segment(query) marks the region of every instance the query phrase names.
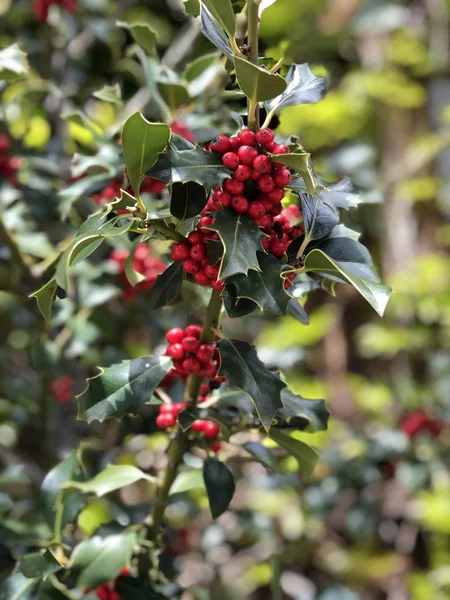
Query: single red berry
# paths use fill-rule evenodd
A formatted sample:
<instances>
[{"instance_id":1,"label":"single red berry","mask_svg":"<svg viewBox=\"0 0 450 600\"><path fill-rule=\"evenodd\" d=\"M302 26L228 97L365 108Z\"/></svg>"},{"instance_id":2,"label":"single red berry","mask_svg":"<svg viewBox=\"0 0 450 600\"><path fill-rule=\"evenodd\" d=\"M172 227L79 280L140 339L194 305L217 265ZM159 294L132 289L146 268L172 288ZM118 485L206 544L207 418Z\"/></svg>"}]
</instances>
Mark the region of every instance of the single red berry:
<instances>
[{"instance_id":1,"label":"single red berry","mask_svg":"<svg viewBox=\"0 0 450 600\"><path fill-rule=\"evenodd\" d=\"M185 336L185 332L180 328L172 328L167 332L165 337L166 337L167 342L170 344L180 343Z\"/></svg>"},{"instance_id":2,"label":"single red berry","mask_svg":"<svg viewBox=\"0 0 450 600\"><path fill-rule=\"evenodd\" d=\"M267 251L269 250L269 247L271 242L270 238L266 237L267 238L262 239L261 243L264 249Z\"/></svg>"},{"instance_id":3,"label":"single red berry","mask_svg":"<svg viewBox=\"0 0 450 600\"><path fill-rule=\"evenodd\" d=\"M225 287L225 281L221 279L216 281L211 281L210 284L211 288L215 290L215 291L222 292Z\"/></svg>"},{"instance_id":4,"label":"single red berry","mask_svg":"<svg viewBox=\"0 0 450 600\"><path fill-rule=\"evenodd\" d=\"M256 136L254 132L248 129L242 129L237 135L238 138L242 145L254 146L256 143Z\"/></svg>"},{"instance_id":5,"label":"single red berry","mask_svg":"<svg viewBox=\"0 0 450 600\"><path fill-rule=\"evenodd\" d=\"M192 424L191 429L196 433L201 433L203 430L204 425L205 421L201 420L195 420Z\"/></svg>"},{"instance_id":6,"label":"single red berry","mask_svg":"<svg viewBox=\"0 0 450 600\"><path fill-rule=\"evenodd\" d=\"M272 210L273 206L272 202L265 196L261 196L263 197L259 200L263 205L266 212L270 212Z\"/></svg>"},{"instance_id":7,"label":"single red berry","mask_svg":"<svg viewBox=\"0 0 450 600\"><path fill-rule=\"evenodd\" d=\"M232 136L230 139L231 151L236 153L240 146L242 145L238 137L236 136Z\"/></svg>"},{"instance_id":8,"label":"single red berry","mask_svg":"<svg viewBox=\"0 0 450 600\"><path fill-rule=\"evenodd\" d=\"M220 266L221 265L218 264L214 265L206 265L204 268L206 275L210 278L208 279L212 279L216 280L218 276L220 270Z\"/></svg>"},{"instance_id":9,"label":"single red berry","mask_svg":"<svg viewBox=\"0 0 450 600\"><path fill-rule=\"evenodd\" d=\"M267 194L273 191L274 187L274 182L271 176L266 174L260 176L257 182L257 185L260 191Z\"/></svg>"},{"instance_id":10,"label":"single red berry","mask_svg":"<svg viewBox=\"0 0 450 600\"><path fill-rule=\"evenodd\" d=\"M227 192L232 195L241 195L244 190L244 183L236 180L237 179L227 179L224 183L224 187Z\"/></svg>"},{"instance_id":11,"label":"single red berry","mask_svg":"<svg viewBox=\"0 0 450 600\"><path fill-rule=\"evenodd\" d=\"M273 240L270 245L270 251L275 257L280 258L283 256L287 248L287 247L286 243L280 240Z\"/></svg>"},{"instance_id":12,"label":"single red berry","mask_svg":"<svg viewBox=\"0 0 450 600\"><path fill-rule=\"evenodd\" d=\"M297 275L296 273L292 272L290 273L288 273L286 277L289 281L292 281L296 279Z\"/></svg>"},{"instance_id":13,"label":"single red berry","mask_svg":"<svg viewBox=\"0 0 450 600\"><path fill-rule=\"evenodd\" d=\"M256 170L253 170L250 179L253 181L257 181L261 175L261 172Z\"/></svg>"},{"instance_id":14,"label":"single red berry","mask_svg":"<svg viewBox=\"0 0 450 600\"><path fill-rule=\"evenodd\" d=\"M249 204L247 213L250 218L252 219L256 219L261 216L265 214L265 210L264 206L262 202L254 201Z\"/></svg>"},{"instance_id":15,"label":"single red berry","mask_svg":"<svg viewBox=\"0 0 450 600\"><path fill-rule=\"evenodd\" d=\"M253 163L253 167L257 172L262 173L270 173L272 169L272 163L270 159L267 155L259 155L254 159Z\"/></svg>"},{"instance_id":16,"label":"single red berry","mask_svg":"<svg viewBox=\"0 0 450 600\"><path fill-rule=\"evenodd\" d=\"M264 214L254 220L256 224L260 227L264 229L269 229L272 227L273 223L272 219L269 214Z\"/></svg>"},{"instance_id":17,"label":"single red berry","mask_svg":"<svg viewBox=\"0 0 450 600\"><path fill-rule=\"evenodd\" d=\"M225 207L229 207L231 202L231 195L227 191L221 190L216 192L215 192L214 196L215 202L219 203Z\"/></svg>"},{"instance_id":18,"label":"single red berry","mask_svg":"<svg viewBox=\"0 0 450 600\"><path fill-rule=\"evenodd\" d=\"M290 281L286 279L283 283L283 286L285 290L288 290L293 285Z\"/></svg>"},{"instance_id":19,"label":"single red berry","mask_svg":"<svg viewBox=\"0 0 450 600\"><path fill-rule=\"evenodd\" d=\"M252 175L252 171L250 167L246 165L242 164L237 167L235 171L235 178L239 181L244 181L248 180L251 176Z\"/></svg>"},{"instance_id":20,"label":"single red berry","mask_svg":"<svg viewBox=\"0 0 450 600\"><path fill-rule=\"evenodd\" d=\"M203 286L208 286L210 282L210 278L206 275L206 273L204 269L202 269L193 275L195 281L199 284Z\"/></svg>"},{"instance_id":21,"label":"single red berry","mask_svg":"<svg viewBox=\"0 0 450 600\"><path fill-rule=\"evenodd\" d=\"M214 217L207 215L200 218L198 225L199 230L203 232L204 233L209 233L209 230L205 228L215 223L214 222Z\"/></svg>"},{"instance_id":22,"label":"single red berry","mask_svg":"<svg viewBox=\"0 0 450 600\"><path fill-rule=\"evenodd\" d=\"M217 376L214 381L218 384L221 385L221 384L226 382L227 381L227 377L223 376Z\"/></svg>"},{"instance_id":23,"label":"single red berry","mask_svg":"<svg viewBox=\"0 0 450 600\"><path fill-rule=\"evenodd\" d=\"M238 195L233 197L231 202L231 206L236 212L241 213L246 213L248 209L249 204L247 200L244 196L240 195Z\"/></svg>"},{"instance_id":24,"label":"single red berry","mask_svg":"<svg viewBox=\"0 0 450 600\"><path fill-rule=\"evenodd\" d=\"M186 372L191 374L194 373L198 373L201 367L201 365L197 358L191 357L187 357L183 362L183 368Z\"/></svg>"},{"instance_id":25,"label":"single red berry","mask_svg":"<svg viewBox=\"0 0 450 600\"><path fill-rule=\"evenodd\" d=\"M242 145L238 150L237 155L239 160L244 164L249 166L253 164L254 159L258 156L258 152L254 147L247 145Z\"/></svg>"},{"instance_id":26,"label":"single red berry","mask_svg":"<svg viewBox=\"0 0 450 600\"><path fill-rule=\"evenodd\" d=\"M259 130L256 134L256 139L258 143L264 146L268 144L273 141L274 136L273 132L269 129L261 129L263 130Z\"/></svg>"},{"instance_id":27,"label":"single red berry","mask_svg":"<svg viewBox=\"0 0 450 600\"><path fill-rule=\"evenodd\" d=\"M221 447L221 443L219 442L215 442L210 445L210 450L215 453L217 453L220 451Z\"/></svg>"},{"instance_id":28,"label":"single red berry","mask_svg":"<svg viewBox=\"0 0 450 600\"><path fill-rule=\"evenodd\" d=\"M196 351L196 356L200 362L204 363L208 363L213 359L214 353L214 346L209 344L201 344L198 348L197 353Z\"/></svg>"},{"instance_id":29,"label":"single red berry","mask_svg":"<svg viewBox=\"0 0 450 600\"><path fill-rule=\"evenodd\" d=\"M191 258L190 258L183 260L183 269L188 273L193 275L195 273L200 270L201 266L200 266L199 262Z\"/></svg>"},{"instance_id":30,"label":"single red berry","mask_svg":"<svg viewBox=\"0 0 450 600\"><path fill-rule=\"evenodd\" d=\"M206 421L203 427L203 431L205 436L205 438L212 440L216 439L218 436L220 432L220 426L216 423L213 421Z\"/></svg>"},{"instance_id":31,"label":"single red berry","mask_svg":"<svg viewBox=\"0 0 450 600\"><path fill-rule=\"evenodd\" d=\"M231 145L230 140L227 136L223 135L217 135L210 143L210 150L217 153L221 154L225 154L231 150Z\"/></svg>"},{"instance_id":32,"label":"single red berry","mask_svg":"<svg viewBox=\"0 0 450 600\"><path fill-rule=\"evenodd\" d=\"M182 344L183 343L176 343L171 345L170 345L168 349L169 355L175 360L180 360L184 359L185 355L185 350Z\"/></svg>"},{"instance_id":33,"label":"single red berry","mask_svg":"<svg viewBox=\"0 0 450 600\"><path fill-rule=\"evenodd\" d=\"M159 414L171 414L175 412L173 404L163 403L165 404L161 404L159 408Z\"/></svg>"},{"instance_id":34,"label":"single red berry","mask_svg":"<svg viewBox=\"0 0 450 600\"><path fill-rule=\"evenodd\" d=\"M282 209L282 204L280 203L274 203L272 206L272 207L269 212L271 216L275 217L279 215L281 213Z\"/></svg>"},{"instance_id":35,"label":"single red berry","mask_svg":"<svg viewBox=\"0 0 450 600\"><path fill-rule=\"evenodd\" d=\"M190 253L190 257L195 260L198 261L202 261L207 255L207 249L205 244L203 243L195 243L191 248Z\"/></svg>"},{"instance_id":36,"label":"single red berry","mask_svg":"<svg viewBox=\"0 0 450 600\"><path fill-rule=\"evenodd\" d=\"M222 160L223 164L228 168L234 170L239 164L239 159L237 154L233 152L228 152L223 155Z\"/></svg>"},{"instance_id":37,"label":"single red berry","mask_svg":"<svg viewBox=\"0 0 450 600\"><path fill-rule=\"evenodd\" d=\"M188 240L191 245L197 244L203 242L204 236L200 231L195 230L191 232L190 232L187 237Z\"/></svg>"},{"instance_id":38,"label":"single red berry","mask_svg":"<svg viewBox=\"0 0 450 600\"><path fill-rule=\"evenodd\" d=\"M176 424L176 419L175 415L171 414L160 414L156 419L156 423L159 427L163 429L167 428L172 427Z\"/></svg>"},{"instance_id":39,"label":"single red berry","mask_svg":"<svg viewBox=\"0 0 450 600\"><path fill-rule=\"evenodd\" d=\"M273 179L276 185L280 188L285 188L290 183L291 179L291 175L290 171L286 168L281 168L276 170L273 176Z\"/></svg>"},{"instance_id":40,"label":"single red berry","mask_svg":"<svg viewBox=\"0 0 450 600\"><path fill-rule=\"evenodd\" d=\"M190 325L188 325L185 330L185 335L199 338L202 332L202 327L198 325L194 324Z\"/></svg>"},{"instance_id":41,"label":"single red berry","mask_svg":"<svg viewBox=\"0 0 450 600\"><path fill-rule=\"evenodd\" d=\"M181 343L183 347L186 352L196 352L199 346L199 341L197 337L192 336L188 336L183 339Z\"/></svg>"},{"instance_id":42,"label":"single red berry","mask_svg":"<svg viewBox=\"0 0 450 600\"><path fill-rule=\"evenodd\" d=\"M283 188L275 187L271 192L267 194L267 198L274 203L278 203L281 202L284 197L285 193Z\"/></svg>"},{"instance_id":43,"label":"single red berry","mask_svg":"<svg viewBox=\"0 0 450 600\"><path fill-rule=\"evenodd\" d=\"M189 245L182 242L179 242L174 245L171 252L171 257L173 261L180 261L185 259L189 257L190 255L190 249Z\"/></svg>"},{"instance_id":44,"label":"single red berry","mask_svg":"<svg viewBox=\"0 0 450 600\"><path fill-rule=\"evenodd\" d=\"M285 144L276 144L276 145L272 153L275 154L279 155L282 154L288 154L291 152L289 146L288 146Z\"/></svg>"},{"instance_id":45,"label":"single red berry","mask_svg":"<svg viewBox=\"0 0 450 600\"><path fill-rule=\"evenodd\" d=\"M273 153L274 150L277 145L275 141L271 141L265 145L265 149L268 153L269 152Z\"/></svg>"}]
</instances>

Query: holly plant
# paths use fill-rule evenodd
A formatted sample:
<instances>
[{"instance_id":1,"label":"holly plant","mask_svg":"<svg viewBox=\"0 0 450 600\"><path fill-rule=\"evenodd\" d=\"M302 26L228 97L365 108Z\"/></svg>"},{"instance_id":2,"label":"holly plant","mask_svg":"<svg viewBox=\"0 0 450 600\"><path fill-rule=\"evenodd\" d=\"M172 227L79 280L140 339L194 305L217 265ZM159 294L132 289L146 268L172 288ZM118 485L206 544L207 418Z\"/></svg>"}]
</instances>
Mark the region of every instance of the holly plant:
<instances>
[{"instance_id":1,"label":"holly plant","mask_svg":"<svg viewBox=\"0 0 450 600\"><path fill-rule=\"evenodd\" d=\"M340 213L359 204L358 193L348 179L330 184L316 176L309 154L296 137L281 138L276 131L277 113L286 107L319 102L326 92L326 79L315 75L306 64L288 64L261 56L258 47L259 16L268 3L249 0L244 5L228 0L187 1L186 10L201 22L201 31L221 54L201 56L182 76L170 71L155 84L152 72L156 63L154 33L147 24L121 23L136 41L135 54L145 67L153 91L152 108L128 115L120 130L111 131L98 155L75 155L72 166L73 181L61 192L61 213L64 219L81 196L99 185L105 189L95 197L98 207L80 226L63 251L48 282L33 294L45 319L50 322L53 309L71 295L73 270L103 245L112 245L130 294L146 283L149 245L156 242L160 252L152 279L147 310L163 313L180 302L187 290L202 306L183 327L169 327L159 353L99 367L78 398L78 418L96 428L95 422L123 421L153 404L156 426L168 433L167 460L156 475L126 464L100 464L85 458L90 453L84 444L46 475L42 489L43 505L52 536L44 547L22 556L13 574L2 583L3 598L60 598L141 599L179 597L183 591L164 570L162 558L168 545L166 510L175 496L204 484L212 519L218 519L232 503L236 484L226 460L231 447L235 456L256 461L275 472L284 455L297 460L300 478L312 476L319 453L295 435L298 430L319 431L327 428L328 414L323 400L308 400L290 391L279 368L265 366L251 342L250 316L262 311L273 320L288 314L308 326L308 316L303 305L308 294L321 288L334 295L336 282L353 286L381 316L391 293L379 280L368 251L359 240L359 234L340 223ZM147 513L82 537L74 524L81 509L92 496L103 497L140 480L153 490ZM189 131L189 118L174 118L188 102L200 112L206 91L198 82L204 76L211 86L225 86L228 96L223 132L206 139ZM115 104L122 101L118 85L103 89L98 97ZM88 122L82 112L67 117L74 122ZM125 240L129 250L122 254L116 240ZM252 433L251 440L241 445L242 433ZM240 319L240 329L233 327L233 319Z\"/></svg>"}]
</instances>

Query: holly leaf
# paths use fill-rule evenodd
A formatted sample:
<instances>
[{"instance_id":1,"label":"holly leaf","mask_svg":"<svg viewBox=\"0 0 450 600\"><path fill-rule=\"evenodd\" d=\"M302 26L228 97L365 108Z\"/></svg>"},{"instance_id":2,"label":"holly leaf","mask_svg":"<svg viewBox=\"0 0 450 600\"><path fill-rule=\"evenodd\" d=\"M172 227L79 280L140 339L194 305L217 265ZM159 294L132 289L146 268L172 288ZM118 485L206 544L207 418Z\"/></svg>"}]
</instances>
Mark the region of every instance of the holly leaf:
<instances>
[{"instance_id":1,"label":"holly leaf","mask_svg":"<svg viewBox=\"0 0 450 600\"><path fill-rule=\"evenodd\" d=\"M4 579L0 584L0 600L30 600L34 595L35 590L40 580L39 578L31 579L26 578L22 573L17 572Z\"/></svg>"},{"instance_id":2,"label":"holly leaf","mask_svg":"<svg viewBox=\"0 0 450 600\"><path fill-rule=\"evenodd\" d=\"M354 273L342 263L334 260L319 249L314 249L306 256L305 263L305 267L306 271L311 271L333 276L335 275L354 286L376 311L381 316L383 315L392 291L390 287L385 286L377 282L358 275Z\"/></svg>"},{"instance_id":3,"label":"holly leaf","mask_svg":"<svg viewBox=\"0 0 450 600\"><path fill-rule=\"evenodd\" d=\"M68 567L73 571L78 573L77 584L80 588L91 587L96 587L106 582L112 581L118 577L122 568L131 566L130 563L137 540L135 532L126 532L124 533L102 537L97 535L83 541L75 547L72 553Z\"/></svg>"},{"instance_id":4,"label":"holly leaf","mask_svg":"<svg viewBox=\"0 0 450 600\"><path fill-rule=\"evenodd\" d=\"M117 82L115 85L104 85L101 89L94 92L93 96L103 101L107 102L121 106L123 105L120 86Z\"/></svg>"},{"instance_id":5,"label":"holly leaf","mask_svg":"<svg viewBox=\"0 0 450 600\"><path fill-rule=\"evenodd\" d=\"M336 210L342 208L348 210L359 205L361 201L360 196L357 190L350 179L346 177L337 183L329 184L324 183L325 189L319 192L318 197L321 201L327 204Z\"/></svg>"},{"instance_id":6,"label":"holly leaf","mask_svg":"<svg viewBox=\"0 0 450 600\"><path fill-rule=\"evenodd\" d=\"M148 475L139 469L131 465L115 465L109 464L103 471L99 473L93 478L87 481L82 482L78 481L69 481L62 485L64 489L77 489L84 493L92 493L100 497L134 483L140 480L145 480L151 482L156 490L156 482L155 478Z\"/></svg>"},{"instance_id":7,"label":"holly leaf","mask_svg":"<svg viewBox=\"0 0 450 600\"><path fill-rule=\"evenodd\" d=\"M151 291L150 298L150 304L152 308L157 309L170 304L178 295L180 293L185 273L182 261L178 261L170 265L163 273L159 275L154 286Z\"/></svg>"},{"instance_id":8,"label":"holly leaf","mask_svg":"<svg viewBox=\"0 0 450 600\"><path fill-rule=\"evenodd\" d=\"M176 111L181 107L190 103L190 97L188 92L187 83L178 81L176 82L163 79L158 79L158 87L161 95L169 107L171 111Z\"/></svg>"},{"instance_id":9,"label":"holly leaf","mask_svg":"<svg viewBox=\"0 0 450 600\"><path fill-rule=\"evenodd\" d=\"M230 0L201 0L210 12L220 24L230 37L234 37L235 33L235 22L236 20L232 5Z\"/></svg>"},{"instance_id":10,"label":"holly leaf","mask_svg":"<svg viewBox=\"0 0 450 600\"><path fill-rule=\"evenodd\" d=\"M243 447L256 461L262 464L267 468L275 472L278 470L278 465L276 460L273 455L268 448L259 442L247 442Z\"/></svg>"},{"instance_id":11,"label":"holly leaf","mask_svg":"<svg viewBox=\"0 0 450 600\"><path fill-rule=\"evenodd\" d=\"M78 414L78 419L86 420L89 424L96 419L101 422L109 418L121 419L130 414L136 415L145 403L149 401L154 391L171 367L171 360L167 357L163 357L151 355L146 357L124 361L119 365L107 368L100 368L100 374L93 378L87 380L88 387L82 394L77 397L79 409Z\"/></svg>"},{"instance_id":12,"label":"holly leaf","mask_svg":"<svg viewBox=\"0 0 450 600\"><path fill-rule=\"evenodd\" d=\"M52 304L55 297L58 285L55 279L52 279L46 284L41 288L29 296L35 298L37 302L40 311L48 323L51 319L51 314Z\"/></svg>"},{"instance_id":13,"label":"holly leaf","mask_svg":"<svg viewBox=\"0 0 450 600\"><path fill-rule=\"evenodd\" d=\"M273 98L284 91L286 87L286 82L283 77L277 74L273 74L263 68L256 65L241 57L235 56L234 59L237 81L241 89L248 98L255 102L262 102Z\"/></svg>"},{"instance_id":14,"label":"holly leaf","mask_svg":"<svg viewBox=\"0 0 450 600\"><path fill-rule=\"evenodd\" d=\"M217 344L221 358L219 374L228 377L230 388L236 388L241 390L250 397L256 408L257 414L265 429L269 431L274 416L283 405L280 395L282 389L286 387L284 383L267 369L258 357L254 347L245 342L231 339L221 339Z\"/></svg>"},{"instance_id":15,"label":"holly leaf","mask_svg":"<svg viewBox=\"0 0 450 600\"><path fill-rule=\"evenodd\" d=\"M224 303L227 313L230 318L240 318L250 314L259 308L255 302L244 298L238 300L236 296L236 290L235 285L231 284L226 286L226 294L224 298Z\"/></svg>"},{"instance_id":16,"label":"holly leaf","mask_svg":"<svg viewBox=\"0 0 450 600\"><path fill-rule=\"evenodd\" d=\"M146 172L157 162L159 154L164 151L169 141L171 133L170 127L163 123L151 123L147 121L139 111L128 118L123 127L122 132L122 146L126 168L131 185L135 193L139 194L140 188Z\"/></svg>"},{"instance_id":17,"label":"holly leaf","mask_svg":"<svg viewBox=\"0 0 450 600\"><path fill-rule=\"evenodd\" d=\"M63 567L55 557L49 549L43 552L36 552L23 555L20 559L17 569L17 571L23 574L28 579L40 578L45 581L48 575L59 570Z\"/></svg>"},{"instance_id":18,"label":"holly leaf","mask_svg":"<svg viewBox=\"0 0 450 600\"><path fill-rule=\"evenodd\" d=\"M310 240L314 240L323 238L329 234L339 222L339 217L332 209L315 198L307 194L300 194L302 205L302 213L304 224L306 237Z\"/></svg>"},{"instance_id":19,"label":"holly leaf","mask_svg":"<svg viewBox=\"0 0 450 600\"><path fill-rule=\"evenodd\" d=\"M144 580L129 576L121 576L116 583L116 591L121 600L172 600L160 592L156 589L158 586Z\"/></svg>"},{"instance_id":20,"label":"holly leaf","mask_svg":"<svg viewBox=\"0 0 450 600\"><path fill-rule=\"evenodd\" d=\"M141 46L148 56L157 57L158 54L157 49L157 33L151 28L149 24L143 21L135 21L131 20L129 21L120 21L116 23L117 26L129 30L131 35L136 43L137 43Z\"/></svg>"},{"instance_id":21,"label":"holly leaf","mask_svg":"<svg viewBox=\"0 0 450 600\"><path fill-rule=\"evenodd\" d=\"M286 75L286 80L287 86L283 93L265 104L266 111L274 114L287 107L305 104L311 104L319 102L325 95L327 88L327 82L326 78L318 77L312 73L307 63L303 64L293 64Z\"/></svg>"},{"instance_id":22,"label":"holly leaf","mask_svg":"<svg viewBox=\"0 0 450 600\"><path fill-rule=\"evenodd\" d=\"M43 502L44 514L46 520L52 531L55 527L58 509L62 509L62 514L59 515L61 531L66 525L74 520L84 501L83 495L78 493L66 497L63 505L60 495L62 486L69 480L76 481L83 481L84 478L80 467L76 452L74 450L69 456L54 467L46 476L41 487L41 497Z\"/></svg>"},{"instance_id":23,"label":"holly leaf","mask_svg":"<svg viewBox=\"0 0 450 600\"><path fill-rule=\"evenodd\" d=\"M203 150L200 146L196 145L192 149L182 150L177 150L171 145L166 151L161 154L158 160L151 170L147 172L147 176L161 180L167 183L180 183L195 182L209 189L216 185L220 186L223 181L231 176L231 171L225 168L220 158L216 155L210 152Z\"/></svg>"},{"instance_id":24,"label":"holly leaf","mask_svg":"<svg viewBox=\"0 0 450 600\"><path fill-rule=\"evenodd\" d=\"M26 53L21 50L17 43L15 43L1 50L0 51L0 81L12 81L27 73L29 66Z\"/></svg>"},{"instance_id":25,"label":"holly leaf","mask_svg":"<svg viewBox=\"0 0 450 600\"><path fill-rule=\"evenodd\" d=\"M172 191L170 209L171 214L181 221L197 216L205 208L207 201L207 194L204 187L192 181L185 183L174 183L172 186Z\"/></svg>"},{"instance_id":26,"label":"holly leaf","mask_svg":"<svg viewBox=\"0 0 450 600\"><path fill-rule=\"evenodd\" d=\"M175 494L181 493L195 489L204 487L204 481L202 471L199 469L190 469L179 472L174 481L170 489L169 494L171 496Z\"/></svg>"},{"instance_id":27,"label":"holly leaf","mask_svg":"<svg viewBox=\"0 0 450 600\"><path fill-rule=\"evenodd\" d=\"M319 457L318 453L306 443L293 437L273 427L269 435L276 443L282 447L292 456L298 461L300 471L307 479L311 476L318 461Z\"/></svg>"},{"instance_id":28,"label":"holly leaf","mask_svg":"<svg viewBox=\"0 0 450 600\"><path fill-rule=\"evenodd\" d=\"M309 400L302 397L285 388L281 393L281 397L284 407L277 412L276 418L286 422L294 427L313 432L327 430L329 413L325 405L325 401L321 399L317 400Z\"/></svg>"},{"instance_id":29,"label":"holly leaf","mask_svg":"<svg viewBox=\"0 0 450 600\"><path fill-rule=\"evenodd\" d=\"M260 270L257 254L258 251L263 252L261 240L265 237L255 222L250 219L246 216L230 210L224 210L214 213L215 222L206 228L217 232L222 242L224 249L224 253L219 274L219 278L225 279L239 273L247 274L251 269Z\"/></svg>"},{"instance_id":30,"label":"holly leaf","mask_svg":"<svg viewBox=\"0 0 450 600\"><path fill-rule=\"evenodd\" d=\"M313 196L316 192L316 184L310 164L310 154L305 152L276 155L269 152L269 155L273 161L281 163L301 174L301 177L308 193ZM291 181L289 188L294 189Z\"/></svg>"},{"instance_id":31,"label":"holly leaf","mask_svg":"<svg viewBox=\"0 0 450 600\"><path fill-rule=\"evenodd\" d=\"M250 270L246 276L241 274L233 276L227 280L227 290L229 283L235 287L235 292L234 296L237 302L242 299L250 300L256 304L261 311L265 310L270 311L278 315L286 315L290 298L284 288L284 279L280 276L284 267L281 262L271 255L260 254L259 259L259 264L260 270Z\"/></svg>"},{"instance_id":32,"label":"holly leaf","mask_svg":"<svg viewBox=\"0 0 450 600\"><path fill-rule=\"evenodd\" d=\"M211 458L207 458L204 463L203 470L203 476L208 497L211 514L214 520L226 511L233 497L235 489L234 477L226 465L218 460Z\"/></svg>"},{"instance_id":33,"label":"holly leaf","mask_svg":"<svg viewBox=\"0 0 450 600\"><path fill-rule=\"evenodd\" d=\"M297 298L291 298L288 303L288 313L298 320L300 322L305 325L309 325L309 318L307 313L304 307L302 306Z\"/></svg>"},{"instance_id":34,"label":"holly leaf","mask_svg":"<svg viewBox=\"0 0 450 600\"><path fill-rule=\"evenodd\" d=\"M217 20L205 6L203 3L200 7L201 27L201 33L215 46L232 61L234 60L234 55L228 38L223 28Z\"/></svg>"}]
</instances>

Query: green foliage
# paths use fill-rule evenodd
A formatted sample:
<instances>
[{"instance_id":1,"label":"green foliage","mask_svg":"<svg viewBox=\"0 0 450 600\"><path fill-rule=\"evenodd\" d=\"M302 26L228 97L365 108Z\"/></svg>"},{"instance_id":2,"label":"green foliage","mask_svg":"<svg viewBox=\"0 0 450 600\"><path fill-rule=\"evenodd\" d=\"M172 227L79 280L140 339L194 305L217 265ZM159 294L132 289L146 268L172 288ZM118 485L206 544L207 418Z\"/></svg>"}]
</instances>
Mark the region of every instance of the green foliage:
<instances>
[{"instance_id":1,"label":"green foliage","mask_svg":"<svg viewBox=\"0 0 450 600\"><path fill-rule=\"evenodd\" d=\"M253 64L243 58L236 56L234 60L235 63L236 75L240 87L247 97L253 101L263 102L271 99L283 93L286 88L286 81L279 74L272 74L263 68Z\"/></svg>"},{"instance_id":2,"label":"green foliage","mask_svg":"<svg viewBox=\"0 0 450 600\"><path fill-rule=\"evenodd\" d=\"M235 488L234 478L232 474L225 464L216 459L209 458L204 462L203 471L203 476L208 497L211 514L214 519L218 518L227 509L234 494Z\"/></svg>"}]
</instances>

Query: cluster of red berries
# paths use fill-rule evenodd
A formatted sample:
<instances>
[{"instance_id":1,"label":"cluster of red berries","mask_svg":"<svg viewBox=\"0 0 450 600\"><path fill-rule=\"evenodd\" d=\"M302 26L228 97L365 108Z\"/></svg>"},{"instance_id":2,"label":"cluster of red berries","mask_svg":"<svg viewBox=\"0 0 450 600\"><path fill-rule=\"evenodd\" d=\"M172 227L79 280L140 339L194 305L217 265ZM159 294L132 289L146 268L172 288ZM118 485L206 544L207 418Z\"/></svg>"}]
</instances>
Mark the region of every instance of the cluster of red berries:
<instances>
[{"instance_id":1,"label":"cluster of red berries","mask_svg":"<svg viewBox=\"0 0 450 600\"><path fill-rule=\"evenodd\" d=\"M113 250L110 255L110 259L118 265L122 286L124 290L124 300L132 300L138 293L144 290L151 290L155 284L158 276L165 270L166 266L164 262L158 258L152 255L150 248L146 243L140 243L136 248L133 259L132 265L135 270L146 278L133 287L129 282L125 274L125 262L129 255L128 249L121 249Z\"/></svg>"},{"instance_id":2,"label":"cluster of red berries","mask_svg":"<svg viewBox=\"0 0 450 600\"><path fill-rule=\"evenodd\" d=\"M217 379L220 356L215 343L209 344L201 343L200 338L203 329L198 325L189 325L184 330L180 328L174 328L168 331L166 335L166 340L169 343L164 354L172 358L174 366L168 375L173 377L182 378L186 378L192 374L199 374L201 377L209 379ZM224 378L219 378L222 382Z\"/></svg>"},{"instance_id":3,"label":"cluster of red berries","mask_svg":"<svg viewBox=\"0 0 450 600\"><path fill-rule=\"evenodd\" d=\"M156 424L162 429L169 429L175 426L177 419L179 413L186 409L186 405L182 403L177 403L173 404L162 404L159 410L159 414L156 419ZM216 440L220 433L220 427L216 422L208 420L201 420L199 419L194 421L191 427L195 433L203 435L205 439L212 441ZM221 447L219 446L215 446L211 448L216 451Z\"/></svg>"},{"instance_id":4,"label":"cluster of red berries","mask_svg":"<svg viewBox=\"0 0 450 600\"><path fill-rule=\"evenodd\" d=\"M123 187L123 183L121 179L116 178L105 188L98 194L92 195L92 198L97 205L104 206L111 202L116 198L120 197L121 193L121 188ZM164 182L151 178L145 178L141 187L141 193L160 195L167 185ZM117 213L127 213L126 209L119 209Z\"/></svg>"},{"instance_id":5,"label":"cluster of red berries","mask_svg":"<svg viewBox=\"0 0 450 600\"><path fill-rule=\"evenodd\" d=\"M74 380L69 376L62 376L50 382L48 387L50 391L58 402L64 403L70 401L73 395Z\"/></svg>"},{"instance_id":6,"label":"cluster of red berries","mask_svg":"<svg viewBox=\"0 0 450 600\"><path fill-rule=\"evenodd\" d=\"M225 282L218 278L220 268L220 264L210 265L207 255L207 239L218 240L219 237L217 233L204 229L215 221L211 215L204 215L200 220L196 229L188 234L186 242L178 242L172 248L171 255L172 261L182 261L184 270L193 277L196 282L203 286L210 286L215 290L221 292L224 288Z\"/></svg>"},{"instance_id":7,"label":"cluster of red berries","mask_svg":"<svg viewBox=\"0 0 450 600\"><path fill-rule=\"evenodd\" d=\"M6 135L0 135L0 177L8 180L11 185L16 185L17 183L16 172L21 168L21 161L19 157L13 156L9 156L11 145L10 141Z\"/></svg>"},{"instance_id":8,"label":"cluster of red berries","mask_svg":"<svg viewBox=\"0 0 450 600\"><path fill-rule=\"evenodd\" d=\"M430 434L434 437L438 437L446 427L446 425L440 421L431 418L431 417L427 411L423 409L418 409L406 416L400 424L400 428L408 437L413 438L420 434L425 432Z\"/></svg>"},{"instance_id":9,"label":"cluster of red berries","mask_svg":"<svg viewBox=\"0 0 450 600\"><path fill-rule=\"evenodd\" d=\"M121 571L119 575L113 583L105 583L95 588L96 589L89 588L84 591L85 596L94 590L99 600L121 600L121 597L117 589L120 577L128 576L129 572L129 569L125 567Z\"/></svg>"},{"instance_id":10,"label":"cluster of red berries","mask_svg":"<svg viewBox=\"0 0 450 600\"><path fill-rule=\"evenodd\" d=\"M43 22L47 22L49 10L52 5L59 5L66 9L68 12L75 13L77 8L76 4L77 0L34 0L32 6L33 11L38 21Z\"/></svg>"}]
</instances>

